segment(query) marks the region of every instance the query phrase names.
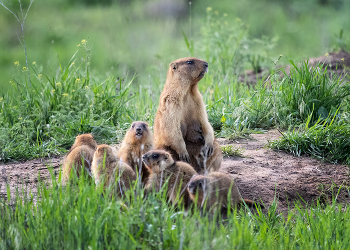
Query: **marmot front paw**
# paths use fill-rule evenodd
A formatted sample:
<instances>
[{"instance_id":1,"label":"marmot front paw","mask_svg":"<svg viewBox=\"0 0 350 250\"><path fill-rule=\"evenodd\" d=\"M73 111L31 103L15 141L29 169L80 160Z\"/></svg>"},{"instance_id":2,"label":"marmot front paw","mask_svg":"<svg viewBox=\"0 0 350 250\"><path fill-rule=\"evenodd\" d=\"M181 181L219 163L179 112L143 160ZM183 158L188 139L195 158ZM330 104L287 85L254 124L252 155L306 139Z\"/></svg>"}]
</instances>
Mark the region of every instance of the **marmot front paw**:
<instances>
[{"instance_id":1,"label":"marmot front paw","mask_svg":"<svg viewBox=\"0 0 350 250\"><path fill-rule=\"evenodd\" d=\"M189 163L190 161L190 157L187 151L186 151L182 153L179 153L179 157L180 161L186 162Z\"/></svg>"}]
</instances>

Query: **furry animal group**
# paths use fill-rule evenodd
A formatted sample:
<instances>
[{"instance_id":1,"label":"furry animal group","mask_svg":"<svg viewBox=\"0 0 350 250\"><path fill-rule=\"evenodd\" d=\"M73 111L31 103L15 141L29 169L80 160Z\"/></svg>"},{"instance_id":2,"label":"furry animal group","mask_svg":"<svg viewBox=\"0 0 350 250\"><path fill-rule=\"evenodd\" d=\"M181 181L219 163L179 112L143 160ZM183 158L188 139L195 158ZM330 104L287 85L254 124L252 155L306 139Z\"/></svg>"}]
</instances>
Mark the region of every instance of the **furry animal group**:
<instances>
[{"instance_id":1,"label":"furry animal group","mask_svg":"<svg viewBox=\"0 0 350 250\"><path fill-rule=\"evenodd\" d=\"M190 57L176 60L169 65L166 82L160 97L159 105L154 122L154 136L146 122L138 121L132 123L124 138L119 150L109 145L97 145L91 134L78 135L72 147L64 159L63 168L63 179L67 181L74 170L79 178L83 168L94 178L96 185L103 185L105 189L112 186L117 196L121 196L128 190L133 188L133 183L137 180L149 192L159 191L163 186L167 185L167 196L169 201L176 205L182 202L187 210L193 202L197 202L197 207L205 207L211 211L217 209L237 206L244 201L248 204L254 204L249 200L243 200L235 183L229 176L219 171L222 160L222 153L219 145L215 138L213 129L209 122L202 96L199 91L198 84L208 70L208 63L202 60Z\"/></svg>"}]
</instances>

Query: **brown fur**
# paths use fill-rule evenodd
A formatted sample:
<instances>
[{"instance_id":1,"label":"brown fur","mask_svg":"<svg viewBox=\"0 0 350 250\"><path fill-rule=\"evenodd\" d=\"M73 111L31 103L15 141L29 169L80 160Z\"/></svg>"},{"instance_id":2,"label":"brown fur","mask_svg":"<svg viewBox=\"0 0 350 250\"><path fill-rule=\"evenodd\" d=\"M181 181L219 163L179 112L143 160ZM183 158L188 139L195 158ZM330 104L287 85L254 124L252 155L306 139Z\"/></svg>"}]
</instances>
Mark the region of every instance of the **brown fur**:
<instances>
[{"instance_id":1,"label":"brown fur","mask_svg":"<svg viewBox=\"0 0 350 250\"><path fill-rule=\"evenodd\" d=\"M159 191L165 182L169 179L168 184L168 197L173 204L177 204L179 200L183 197L183 200L186 210L192 203L186 188L193 175L197 174L193 167L188 164L184 162L177 162L173 160L170 153L163 150L151 150L143 156L143 160L145 163L150 173L150 175L146 186L146 190L150 191L154 188L157 191Z\"/></svg>"},{"instance_id":2,"label":"brown fur","mask_svg":"<svg viewBox=\"0 0 350 250\"><path fill-rule=\"evenodd\" d=\"M154 124L155 148L169 151L175 160L179 160L189 162L198 173L204 173L216 171L220 168L222 157L221 149L215 140L213 129L208 121L208 117L203 100L198 88L198 83L203 77L207 71L208 67L208 63L202 60L195 58L182 58L171 63L169 68L165 85L161 95L159 105Z\"/></svg>"},{"instance_id":3,"label":"brown fur","mask_svg":"<svg viewBox=\"0 0 350 250\"><path fill-rule=\"evenodd\" d=\"M250 200L241 198L239 191L233 179L228 176L227 174L219 172L211 172L207 176L199 175L193 177L188 186L188 192L193 202L198 194L197 206L202 207L206 202L206 208L209 210L217 208L223 208L227 209L230 204L231 209L242 203L243 201L250 205L254 204L254 202ZM227 198L230 191L230 199Z\"/></svg>"},{"instance_id":4,"label":"brown fur","mask_svg":"<svg viewBox=\"0 0 350 250\"><path fill-rule=\"evenodd\" d=\"M142 182L145 184L148 178L149 174L142 160L142 155L144 154L153 148L153 135L149 128L147 122L137 121L133 122L130 128L127 132L120 148L118 151L117 156L124 162L131 166L135 172L142 170L138 173L142 176Z\"/></svg>"},{"instance_id":5,"label":"brown fur","mask_svg":"<svg viewBox=\"0 0 350 250\"><path fill-rule=\"evenodd\" d=\"M91 171L91 167L93 156L97 146L96 142L91 134L83 134L77 136L74 143L64 159L62 167L63 175L63 180L65 181L69 179L72 167L73 167L76 172L77 176L79 177L81 169L84 166L86 170L90 173Z\"/></svg>"},{"instance_id":6,"label":"brown fur","mask_svg":"<svg viewBox=\"0 0 350 250\"><path fill-rule=\"evenodd\" d=\"M115 191L120 197L127 190L131 188L131 182L136 181L136 175L130 166L123 162L117 157L117 153L116 149L107 145L103 144L98 146L95 152L93 158L92 167L92 173L95 179L96 186L103 182L105 188L110 187L114 185L114 181L121 175L117 183L115 183Z\"/></svg>"}]
</instances>

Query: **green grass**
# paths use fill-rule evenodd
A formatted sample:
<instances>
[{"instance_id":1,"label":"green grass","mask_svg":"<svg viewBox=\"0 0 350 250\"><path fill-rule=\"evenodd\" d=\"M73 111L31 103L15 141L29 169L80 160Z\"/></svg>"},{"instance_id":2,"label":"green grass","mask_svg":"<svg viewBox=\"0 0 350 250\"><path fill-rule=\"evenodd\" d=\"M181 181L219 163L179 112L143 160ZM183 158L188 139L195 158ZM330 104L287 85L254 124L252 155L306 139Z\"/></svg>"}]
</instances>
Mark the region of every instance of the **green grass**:
<instances>
[{"instance_id":1,"label":"green grass","mask_svg":"<svg viewBox=\"0 0 350 250\"><path fill-rule=\"evenodd\" d=\"M23 186L19 185L18 192L12 204L2 198L0 205L0 249L116 249L201 249L205 248L268 249L318 249L322 248L339 249L346 249L350 247L350 242L348 238L350 231L349 223L350 213L349 207L334 203L324 206L305 206L298 205L283 216L276 211L277 203L270 204L266 213L259 212L255 214L248 212L243 209L230 212L225 220L221 219L219 213L212 216L205 214L201 215L200 209L194 208L186 215L181 207L176 208L169 204L165 196L165 192L151 193L146 197L141 189L134 185L134 190L127 192L123 198L119 199L107 195L101 188L97 188L87 178L74 179L72 184L65 186L60 185L53 174L48 188L39 178L38 187L38 201L33 200L33 195L25 195L21 197L20 193L28 190ZM121 203L127 205L127 209L121 208Z\"/></svg>"},{"instance_id":2,"label":"green grass","mask_svg":"<svg viewBox=\"0 0 350 250\"><path fill-rule=\"evenodd\" d=\"M131 122L138 117L132 117L129 111L128 102L135 97L128 91L133 79L116 79L112 76L102 80L91 75L89 65L89 51L85 42L67 64L60 64L55 77L42 74L42 67L33 64L31 70L33 87L30 88L26 72L20 65L16 66L17 76L12 81L12 87L6 94L1 97L1 107L0 120L2 133L0 137L1 153L1 161L12 159L28 159L62 154L68 148L72 145L75 136L82 133L93 133L98 141L109 143L116 142L122 138L123 132L127 127L127 122ZM79 63L76 58L80 54L85 55L86 61ZM123 118L123 126L119 123Z\"/></svg>"},{"instance_id":3,"label":"green grass","mask_svg":"<svg viewBox=\"0 0 350 250\"><path fill-rule=\"evenodd\" d=\"M320 120L313 125L309 127L309 123L306 123L304 127L283 133L283 137L279 140L273 141L269 143L269 146L274 149L282 150L297 156L305 155L309 155L319 159L335 163L342 163L350 165L350 126L348 121L345 121L341 118L334 117L333 119L327 119L322 122ZM312 116L310 115L310 121Z\"/></svg>"},{"instance_id":4,"label":"green grass","mask_svg":"<svg viewBox=\"0 0 350 250\"><path fill-rule=\"evenodd\" d=\"M241 147L236 147L232 145L228 145L224 146L221 146L221 149L224 157L234 156L243 157L243 155L244 149L240 148Z\"/></svg>"}]
</instances>

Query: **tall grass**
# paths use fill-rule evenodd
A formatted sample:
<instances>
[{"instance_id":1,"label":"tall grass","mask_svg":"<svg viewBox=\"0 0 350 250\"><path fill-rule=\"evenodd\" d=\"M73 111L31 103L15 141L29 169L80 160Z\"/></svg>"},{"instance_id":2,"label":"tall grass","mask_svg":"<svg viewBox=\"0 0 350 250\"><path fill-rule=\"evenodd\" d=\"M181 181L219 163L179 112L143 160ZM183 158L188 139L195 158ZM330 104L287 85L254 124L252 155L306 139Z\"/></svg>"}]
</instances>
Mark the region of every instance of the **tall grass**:
<instances>
[{"instance_id":1,"label":"tall grass","mask_svg":"<svg viewBox=\"0 0 350 250\"><path fill-rule=\"evenodd\" d=\"M61 153L63 149L71 145L76 135L80 133L92 133L100 140L108 142L115 142L123 133L116 134L116 129L121 129L119 122L133 121L128 117L129 110L127 104L133 97L129 90L133 78L125 79L116 79L112 77L102 80L96 76L91 76L89 64L89 50L85 39L80 43L84 61L78 64L77 51L66 65L60 64L55 76L42 75L42 68L33 61L32 66L33 75L36 79L30 89L26 74L27 68L16 64L17 77L12 80L12 89L1 97L1 106L0 121L2 132L0 139L1 150L0 148L1 160L16 159L27 159L48 156Z\"/></svg>"},{"instance_id":2,"label":"tall grass","mask_svg":"<svg viewBox=\"0 0 350 250\"><path fill-rule=\"evenodd\" d=\"M335 116L332 118L329 117L323 121L319 120L313 125L309 126L312 115L310 115L308 120L304 127L298 129L294 129L283 134L283 137L279 140L270 142L269 145L272 148L285 151L297 156L305 155L310 155L317 158L334 163L342 163L350 165L350 127L349 123L341 118Z\"/></svg>"},{"instance_id":3,"label":"tall grass","mask_svg":"<svg viewBox=\"0 0 350 250\"><path fill-rule=\"evenodd\" d=\"M241 249L318 249L322 248L345 249L350 247L348 236L350 232L349 222L350 212L347 206L343 207L334 203L326 206L323 210L320 206L303 208L300 204L283 216L276 211L277 204L273 203L265 214L259 211L254 214L244 210L233 210L224 221L218 214L212 216L201 214L198 208L193 208L187 215L182 208L176 208L169 204L165 196L165 192L151 193L146 197L136 184L133 191L129 191L124 198L119 199L106 195L101 188L97 188L86 177L76 180L64 187L57 181L53 173L49 188L39 179L37 196L27 195L22 196L17 194L13 204L9 205L9 201L1 200L0 209L1 216L0 225L0 249L56 249L60 248L69 249L209 249L223 248L228 249L232 248ZM126 210L122 203L126 205Z\"/></svg>"}]
</instances>

